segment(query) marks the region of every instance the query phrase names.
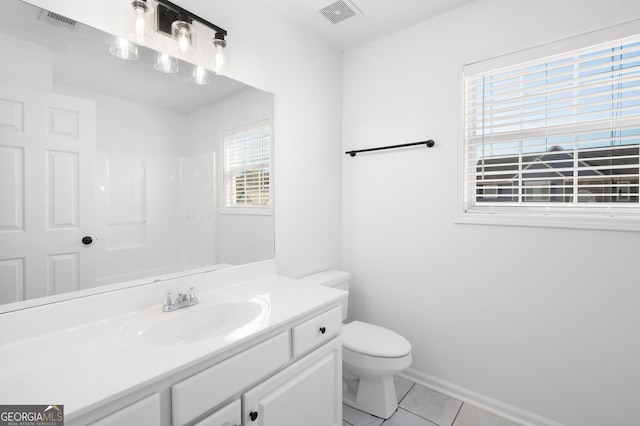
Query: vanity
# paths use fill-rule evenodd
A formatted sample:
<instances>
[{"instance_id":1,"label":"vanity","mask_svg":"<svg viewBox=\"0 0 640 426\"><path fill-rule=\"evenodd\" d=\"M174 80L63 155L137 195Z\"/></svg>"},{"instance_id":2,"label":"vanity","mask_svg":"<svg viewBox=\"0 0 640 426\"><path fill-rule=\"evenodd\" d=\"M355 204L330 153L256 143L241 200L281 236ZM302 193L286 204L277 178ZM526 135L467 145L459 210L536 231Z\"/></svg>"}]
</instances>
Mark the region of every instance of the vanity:
<instances>
[{"instance_id":1,"label":"vanity","mask_svg":"<svg viewBox=\"0 0 640 426\"><path fill-rule=\"evenodd\" d=\"M65 425L177 425L220 426L250 425L279 426L311 425L324 426L341 424L341 303L348 293L331 288L307 285L277 274L275 261L271 260L226 269L178 277L166 277L150 283L0 314L0 361L4 370L0 388L0 400L4 404L64 404ZM162 304L167 292L185 291L191 287L197 290L198 304L171 312L162 312Z\"/></svg>"},{"instance_id":2,"label":"vanity","mask_svg":"<svg viewBox=\"0 0 640 426\"><path fill-rule=\"evenodd\" d=\"M275 96L221 75L210 75L211 86L190 83L193 72L209 65L203 50L214 34L200 28L194 33L200 53L177 53L171 36L158 34L154 43L142 42L125 58L118 53L126 31L121 24L132 2L99 1L87 9L70 0L6 0L0 44L10 57L23 61L0 69L0 138L4 142L0 156L8 179L1 192L3 206L0 231L0 405L63 405L65 425L233 425L324 426L341 424L341 304L347 293L326 287L312 286L278 275L274 260L255 261L274 257L274 208L262 202L254 211L225 211L223 199L223 136L262 122L270 139ZM179 68L170 72L156 62L169 54L177 57ZM168 293L184 292L177 306L167 305ZM134 2L138 11L147 2Z\"/></svg>"}]
</instances>

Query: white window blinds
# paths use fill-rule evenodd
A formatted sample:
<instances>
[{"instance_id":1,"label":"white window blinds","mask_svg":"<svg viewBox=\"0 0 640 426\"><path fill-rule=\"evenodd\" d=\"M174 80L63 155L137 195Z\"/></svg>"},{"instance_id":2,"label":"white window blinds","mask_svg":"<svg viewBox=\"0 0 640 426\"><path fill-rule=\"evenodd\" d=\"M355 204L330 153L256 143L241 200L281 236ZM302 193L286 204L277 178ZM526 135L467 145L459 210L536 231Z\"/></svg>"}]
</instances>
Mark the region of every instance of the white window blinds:
<instances>
[{"instance_id":1,"label":"white window blinds","mask_svg":"<svg viewBox=\"0 0 640 426\"><path fill-rule=\"evenodd\" d=\"M271 134L271 128L268 121L264 121L243 128L225 132L224 141L224 208L264 208L270 206Z\"/></svg>"},{"instance_id":2,"label":"white window blinds","mask_svg":"<svg viewBox=\"0 0 640 426\"><path fill-rule=\"evenodd\" d=\"M476 73L465 71L464 212L489 212L493 213L523 211L550 214L595 213L609 215L639 214L640 82L640 35L638 35L513 66Z\"/></svg>"}]
</instances>

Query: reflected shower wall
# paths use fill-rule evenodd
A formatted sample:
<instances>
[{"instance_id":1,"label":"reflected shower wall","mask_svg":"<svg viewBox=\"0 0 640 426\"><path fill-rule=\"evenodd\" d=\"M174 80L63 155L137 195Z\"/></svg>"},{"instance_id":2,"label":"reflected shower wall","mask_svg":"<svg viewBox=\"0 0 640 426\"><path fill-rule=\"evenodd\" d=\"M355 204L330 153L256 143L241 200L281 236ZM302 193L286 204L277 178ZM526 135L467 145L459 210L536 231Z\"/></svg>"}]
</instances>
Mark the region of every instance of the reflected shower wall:
<instances>
[{"instance_id":1,"label":"reflected shower wall","mask_svg":"<svg viewBox=\"0 0 640 426\"><path fill-rule=\"evenodd\" d=\"M96 256L96 273L97 285L101 285L216 264L215 247L215 154L211 153L190 157L183 157L110 149L97 149L97 233L99 240Z\"/></svg>"},{"instance_id":2,"label":"reflected shower wall","mask_svg":"<svg viewBox=\"0 0 640 426\"><path fill-rule=\"evenodd\" d=\"M239 215L220 214L217 204L221 190L222 136L224 130L272 117L273 95L254 89L249 89L193 111L181 112L94 92L59 86L56 91L96 102L96 238L95 249L96 285L103 285L217 264L239 264L273 258L274 230L273 216Z\"/></svg>"},{"instance_id":3,"label":"reflected shower wall","mask_svg":"<svg viewBox=\"0 0 640 426\"><path fill-rule=\"evenodd\" d=\"M181 187L182 201L181 206L186 230L181 234L182 264L194 267L212 265L218 263L218 257L216 251L216 243L218 236L216 218L217 209L216 202L216 175L215 171L216 157L215 151L204 154L181 158Z\"/></svg>"},{"instance_id":4,"label":"reflected shower wall","mask_svg":"<svg viewBox=\"0 0 640 426\"><path fill-rule=\"evenodd\" d=\"M196 154L188 126L191 122L189 114L103 94L60 87L59 91L94 100L96 104L97 139L96 156L96 285L103 285L216 264L215 152L219 141L213 137Z\"/></svg>"}]
</instances>

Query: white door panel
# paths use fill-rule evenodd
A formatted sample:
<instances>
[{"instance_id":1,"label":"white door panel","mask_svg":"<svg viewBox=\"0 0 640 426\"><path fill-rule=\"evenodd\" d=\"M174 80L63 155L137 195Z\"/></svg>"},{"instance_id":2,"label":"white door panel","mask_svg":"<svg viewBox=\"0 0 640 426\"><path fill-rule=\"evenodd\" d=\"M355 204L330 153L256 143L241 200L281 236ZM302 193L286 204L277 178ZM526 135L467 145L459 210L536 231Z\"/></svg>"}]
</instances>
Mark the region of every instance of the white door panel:
<instances>
[{"instance_id":1,"label":"white door panel","mask_svg":"<svg viewBox=\"0 0 640 426\"><path fill-rule=\"evenodd\" d=\"M94 191L96 128L94 102L63 95L35 91L17 87L0 86L0 197L2 201L0 209L0 303L5 303L66 292L95 286L95 269L94 246L81 243L84 236L93 236L95 231L95 199Z\"/></svg>"}]
</instances>

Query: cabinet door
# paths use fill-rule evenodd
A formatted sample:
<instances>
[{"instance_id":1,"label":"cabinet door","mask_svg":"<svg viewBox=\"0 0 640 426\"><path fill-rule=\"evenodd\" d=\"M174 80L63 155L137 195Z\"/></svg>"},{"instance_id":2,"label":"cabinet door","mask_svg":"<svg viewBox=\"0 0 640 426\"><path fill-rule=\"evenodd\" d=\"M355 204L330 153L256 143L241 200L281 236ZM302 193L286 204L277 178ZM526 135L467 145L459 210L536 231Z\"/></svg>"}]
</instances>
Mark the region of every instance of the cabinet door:
<instances>
[{"instance_id":1,"label":"cabinet door","mask_svg":"<svg viewBox=\"0 0 640 426\"><path fill-rule=\"evenodd\" d=\"M342 425L341 378L341 340L338 338L331 341L243 395L243 424L249 426L319 426Z\"/></svg>"},{"instance_id":2,"label":"cabinet door","mask_svg":"<svg viewBox=\"0 0 640 426\"><path fill-rule=\"evenodd\" d=\"M241 405L240 400L236 400L199 422L195 426L241 426Z\"/></svg>"}]
</instances>

